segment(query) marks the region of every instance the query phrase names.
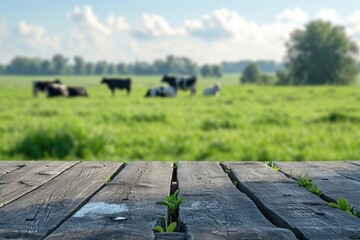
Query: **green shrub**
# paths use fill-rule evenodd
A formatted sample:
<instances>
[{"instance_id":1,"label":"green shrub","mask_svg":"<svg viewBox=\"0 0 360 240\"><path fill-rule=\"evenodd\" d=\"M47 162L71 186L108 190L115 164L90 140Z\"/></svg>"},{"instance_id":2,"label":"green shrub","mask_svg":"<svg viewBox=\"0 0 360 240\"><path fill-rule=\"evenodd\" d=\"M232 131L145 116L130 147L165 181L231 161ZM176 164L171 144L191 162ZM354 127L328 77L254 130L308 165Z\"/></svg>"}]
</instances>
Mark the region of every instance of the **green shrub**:
<instances>
[{"instance_id":1,"label":"green shrub","mask_svg":"<svg viewBox=\"0 0 360 240\"><path fill-rule=\"evenodd\" d=\"M356 116L353 116L348 114L337 112L330 112L330 113L326 115L315 120L316 123L355 123L360 123L360 118Z\"/></svg>"},{"instance_id":2,"label":"green shrub","mask_svg":"<svg viewBox=\"0 0 360 240\"><path fill-rule=\"evenodd\" d=\"M151 123L153 122L166 123L168 122L168 118L166 114L160 113L158 114L137 114L133 115L131 119L134 121L139 122Z\"/></svg>"},{"instance_id":3,"label":"green shrub","mask_svg":"<svg viewBox=\"0 0 360 240\"><path fill-rule=\"evenodd\" d=\"M10 155L20 154L26 159L32 159L36 160L45 159L63 159L70 158L82 159L98 157L102 154L107 151L108 145L112 144L109 136L103 133L100 133L91 129L85 129L84 127L77 125L64 124L59 126L41 126L25 131L23 137L10 151Z\"/></svg>"},{"instance_id":4,"label":"green shrub","mask_svg":"<svg viewBox=\"0 0 360 240\"><path fill-rule=\"evenodd\" d=\"M233 122L228 120L219 121L215 120L206 120L202 122L201 129L205 131L218 130L224 129L225 130L229 130L236 129L238 125Z\"/></svg>"}]
</instances>

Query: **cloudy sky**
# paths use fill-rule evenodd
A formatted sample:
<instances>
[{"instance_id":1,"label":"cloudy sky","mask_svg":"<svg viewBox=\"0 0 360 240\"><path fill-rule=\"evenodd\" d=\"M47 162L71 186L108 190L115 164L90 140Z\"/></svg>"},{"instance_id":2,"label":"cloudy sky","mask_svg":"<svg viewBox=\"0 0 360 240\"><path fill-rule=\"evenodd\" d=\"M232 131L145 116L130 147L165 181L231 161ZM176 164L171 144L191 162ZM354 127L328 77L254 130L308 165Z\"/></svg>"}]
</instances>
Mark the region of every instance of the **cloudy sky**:
<instances>
[{"instance_id":1,"label":"cloudy sky","mask_svg":"<svg viewBox=\"0 0 360 240\"><path fill-rule=\"evenodd\" d=\"M303 27L306 22L313 19L324 19L345 26L348 33L360 44L360 0L290 0L275 0L271 1L257 0L248 1L232 0L184 0L180 1L158 0L134 0L130 1L120 0L80 0L76 1L64 0L60 1L38 0L26 1L18 0L0 2L0 63L6 63L15 56L23 56L49 58L56 53L62 53L70 57L79 55L89 60L106 60L110 62L143 60L148 61L171 54L189 57L201 63L215 63L225 60L258 59L271 59L279 61L283 58L285 51L284 44L294 29Z\"/></svg>"}]
</instances>

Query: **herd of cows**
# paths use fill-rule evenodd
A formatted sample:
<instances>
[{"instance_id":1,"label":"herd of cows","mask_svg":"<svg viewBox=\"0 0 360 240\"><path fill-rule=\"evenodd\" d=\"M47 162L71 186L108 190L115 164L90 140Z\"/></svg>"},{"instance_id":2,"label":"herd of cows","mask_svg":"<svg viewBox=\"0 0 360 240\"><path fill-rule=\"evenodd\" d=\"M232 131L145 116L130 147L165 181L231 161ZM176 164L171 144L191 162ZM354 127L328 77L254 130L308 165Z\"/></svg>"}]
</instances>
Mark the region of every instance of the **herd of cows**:
<instances>
[{"instance_id":1,"label":"herd of cows","mask_svg":"<svg viewBox=\"0 0 360 240\"><path fill-rule=\"evenodd\" d=\"M178 90L185 91L190 91L192 96L196 94L196 90L197 78L194 76L172 76L164 75L161 83L167 83L167 86L160 86L151 88L146 92L145 97L176 97ZM40 91L46 93L47 97L56 97L60 96L65 97L79 97L77 96L88 97L89 95L84 87L67 86L63 84L60 80L57 79L53 81L33 81L33 96L36 97ZM123 90L127 91L127 95L130 95L132 87L132 80L129 78L125 79L109 78L103 78L100 84L106 84L110 90L113 97L116 89ZM221 88L219 84L215 84L214 86L207 88L203 90L203 96L217 96L220 92Z\"/></svg>"}]
</instances>

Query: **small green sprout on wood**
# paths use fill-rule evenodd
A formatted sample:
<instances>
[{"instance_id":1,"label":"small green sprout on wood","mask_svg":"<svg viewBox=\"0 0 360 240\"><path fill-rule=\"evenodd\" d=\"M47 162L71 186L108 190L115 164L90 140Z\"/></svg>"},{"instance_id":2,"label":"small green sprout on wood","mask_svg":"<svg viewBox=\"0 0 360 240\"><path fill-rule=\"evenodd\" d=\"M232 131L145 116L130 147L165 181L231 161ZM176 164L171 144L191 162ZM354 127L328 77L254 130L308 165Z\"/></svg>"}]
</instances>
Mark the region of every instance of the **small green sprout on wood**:
<instances>
[{"instance_id":1,"label":"small green sprout on wood","mask_svg":"<svg viewBox=\"0 0 360 240\"><path fill-rule=\"evenodd\" d=\"M162 232L170 233L174 232L177 226L177 224L178 223L174 222L169 225L168 226L167 221L165 217L165 231L162 226L157 226L152 229L157 232L164 233Z\"/></svg>"},{"instance_id":2,"label":"small green sprout on wood","mask_svg":"<svg viewBox=\"0 0 360 240\"><path fill-rule=\"evenodd\" d=\"M305 175L301 174L297 179L298 185L306 188L311 192L317 195L317 196L321 196L321 191L320 187L319 187L313 183L314 182L310 179L308 174L306 173Z\"/></svg>"},{"instance_id":3,"label":"small green sprout on wood","mask_svg":"<svg viewBox=\"0 0 360 240\"><path fill-rule=\"evenodd\" d=\"M233 181L233 184L236 188L238 184L238 181Z\"/></svg>"},{"instance_id":4,"label":"small green sprout on wood","mask_svg":"<svg viewBox=\"0 0 360 240\"><path fill-rule=\"evenodd\" d=\"M165 218L165 230L163 227L159 226L154 227L153 231L162 232L174 232L178 224L177 225L179 218L179 207L181 203L184 199L183 196L178 197L179 190L176 190L175 193L169 196L164 196L165 200L156 202L156 204L159 204L167 206L168 213ZM170 223L169 225L167 224Z\"/></svg>"},{"instance_id":5,"label":"small green sprout on wood","mask_svg":"<svg viewBox=\"0 0 360 240\"><path fill-rule=\"evenodd\" d=\"M275 171L276 171L276 172L280 170L280 169L275 163L271 162L267 162L266 164L270 167Z\"/></svg>"},{"instance_id":6,"label":"small green sprout on wood","mask_svg":"<svg viewBox=\"0 0 360 240\"><path fill-rule=\"evenodd\" d=\"M107 176L105 180L105 184L109 184L111 180L111 176Z\"/></svg>"},{"instance_id":7,"label":"small green sprout on wood","mask_svg":"<svg viewBox=\"0 0 360 240\"><path fill-rule=\"evenodd\" d=\"M357 217L360 217L360 212L357 212L353 206L352 204L351 206L345 198L339 198L337 201L337 203L332 202L328 203L328 206L335 208L337 208L346 212Z\"/></svg>"}]
</instances>

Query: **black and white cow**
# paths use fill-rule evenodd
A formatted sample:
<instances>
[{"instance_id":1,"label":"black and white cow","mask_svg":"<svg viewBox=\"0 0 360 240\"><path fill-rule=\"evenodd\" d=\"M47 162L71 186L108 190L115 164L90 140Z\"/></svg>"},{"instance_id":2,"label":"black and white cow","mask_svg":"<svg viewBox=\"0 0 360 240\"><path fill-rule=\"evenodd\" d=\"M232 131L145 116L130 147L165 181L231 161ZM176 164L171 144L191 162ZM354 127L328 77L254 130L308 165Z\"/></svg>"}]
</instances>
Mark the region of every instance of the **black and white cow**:
<instances>
[{"instance_id":1,"label":"black and white cow","mask_svg":"<svg viewBox=\"0 0 360 240\"><path fill-rule=\"evenodd\" d=\"M48 85L53 84L62 84L60 80L57 79L53 81L33 81L33 96L36 97L37 97L38 92L45 92Z\"/></svg>"},{"instance_id":2,"label":"black and white cow","mask_svg":"<svg viewBox=\"0 0 360 240\"><path fill-rule=\"evenodd\" d=\"M146 97L174 97L176 96L176 92L175 88L174 88L170 86L163 87L165 86L158 86L160 87L155 87L148 90L145 96Z\"/></svg>"},{"instance_id":3,"label":"black and white cow","mask_svg":"<svg viewBox=\"0 0 360 240\"><path fill-rule=\"evenodd\" d=\"M54 84L48 84L46 87L45 91L48 98L61 96L64 97L68 97L69 95L68 89L65 85L56 83L52 83Z\"/></svg>"},{"instance_id":4,"label":"black and white cow","mask_svg":"<svg viewBox=\"0 0 360 240\"><path fill-rule=\"evenodd\" d=\"M197 81L196 76L172 76L164 75L164 76L161 82L165 82L167 83L174 88L175 88L176 92L180 89L180 90L185 91L189 90L191 91L191 95L195 95L196 93L196 83Z\"/></svg>"},{"instance_id":5,"label":"black and white cow","mask_svg":"<svg viewBox=\"0 0 360 240\"><path fill-rule=\"evenodd\" d=\"M111 91L112 92L112 96L114 96L115 89L117 88L121 90L124 89L128 92L127 93L128 97L131 91L131 80L130 78L124 79L107 78L103 78L101 82L101 84L107 84L107 85Z\"/></svg>"},{"instance_id":6,"label":"black and white cow","mask_svg":"<svg viewBox=\"0 0 360 240\"><path fill-rule=\"evenodd\" d=\"M71 97L77 97L79 96L88 97L88 94L85 88L83 87L67 87L68 92L68 96Z\"/></svg>"}]
</instances>

